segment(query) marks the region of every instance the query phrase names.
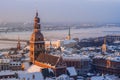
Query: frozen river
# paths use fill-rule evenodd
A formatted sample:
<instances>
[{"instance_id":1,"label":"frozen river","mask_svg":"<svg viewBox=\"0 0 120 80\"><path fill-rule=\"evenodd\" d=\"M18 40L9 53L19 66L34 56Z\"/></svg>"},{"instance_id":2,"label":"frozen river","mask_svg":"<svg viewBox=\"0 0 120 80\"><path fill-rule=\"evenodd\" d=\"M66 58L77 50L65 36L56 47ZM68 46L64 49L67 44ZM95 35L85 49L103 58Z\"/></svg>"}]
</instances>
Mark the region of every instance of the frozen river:
<instances>
[{"instance_id":1,"label":"frozen river","mask_svg":"<svg viewBox=\"0 0 120 80\"><path fill-rule=\"evenodd\" d=\"M87 28L75 29L71 29L71 34L72 38L76 38L76 37L80 39L93 37L97 37L102 36L109 35L113 34L111 35L120 35L120 27L100 27L98 28ZM44 35L45 39L49 39L51 40L56 39L54 40L61 39L65 39L65 38L68 34L68 30L56 30L52 31L42 31L43 35ZM18 32L4 33L0 33L0 38L4 38L17 39L19 35L20 39L22 39L29 40L32 33L32 31L28 31L26 32ZM16 44L15 43L11 43L3 42L5 43L0 42L0 47L3 47L1 48L9 46L12 47L10 46L15 46L16 48Z\"/></svg>"}]
</instances>

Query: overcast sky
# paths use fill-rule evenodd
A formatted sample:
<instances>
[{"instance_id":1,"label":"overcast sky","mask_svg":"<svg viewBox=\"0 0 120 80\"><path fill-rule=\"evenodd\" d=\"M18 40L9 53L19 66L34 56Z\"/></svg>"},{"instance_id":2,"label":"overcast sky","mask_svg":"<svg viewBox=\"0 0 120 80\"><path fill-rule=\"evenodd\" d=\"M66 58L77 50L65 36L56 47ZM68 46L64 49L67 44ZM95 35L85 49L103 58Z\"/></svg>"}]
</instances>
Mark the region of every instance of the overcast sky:
<instances>
[{"instance_id":1,"label":"overcast sky","mask_svg":"<svg viewBox=\"0 0 120 80\"><path fill-rule=\"evenodd\" d=\"M119 23L120 21L120 0L0 0L0 22L5 22L3 21L12 22L28 22L33 20L36 10L38 10L39 14L40 17L42 22L96 22L100 23L104 22L115 23Z\"/></svg>"}]
</instances>

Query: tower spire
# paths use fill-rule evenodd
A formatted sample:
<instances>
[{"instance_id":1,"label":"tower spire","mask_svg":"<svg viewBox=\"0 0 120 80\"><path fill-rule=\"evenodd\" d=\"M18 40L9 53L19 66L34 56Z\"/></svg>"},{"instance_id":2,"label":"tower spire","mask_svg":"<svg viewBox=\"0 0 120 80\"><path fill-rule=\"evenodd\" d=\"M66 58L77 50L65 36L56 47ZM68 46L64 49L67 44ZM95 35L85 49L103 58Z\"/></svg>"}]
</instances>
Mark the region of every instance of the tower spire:
<instances>
[{"instance_id":1,"label":"tower spire","mask_svg":"<svg viewBox=\"0 0 120 80\"><path fill-rule=\"evenodd\" d=\"M104 42L102 46L102 53L104 54L107 50L106 41L106 37L104 37Z\"/></svg>"},{"instance_id":2,"label":"tower spire","mask_svg":"<svg viewBox=\"0 0 120 80\"><path fill-rule=\"evenodd\" d=\"M71 36L70 33L70 26L69 28L69 34L67 35Z\"/></svg>"},{"instance_id":3,"label":"tower spire","mask_svg":"<svg viewBox=\"0 0 120 80\"><path fill-rule=\"evenodd\" d=\"M36 14L34 18L34 31L36 32L40 31L41 26L40 23L40 18L38 16L38 11L36 11Z\"/></svg>"},{"instance_id":4,"label":"tower spire","mask_svg":"<svg viewBox=\"0 0 120 80\"><path fill-rule=\"evenodd\" d=\"M67 35L67 40L70 40L71 38L70 28L69 26L68 37Z\"/></svg>"},{"instance_id":5,"label":"tower spire","mask_svg":"<svg viewBox=\"0 0 120 80\"><path fill-rule=\"evenodd\" d=\"M104 44L106 44L106 37L104 37Z\"/></svg>"},{"instance_id":6,"label":"tower spire","mask_svg":"<svg viewBox=\"0 0 120 80\"><path fill-rule=\"evenodd\" d=\"M36 17L38 17L38 10L36 10Z\"/></svg>"},{"instance_id":7,"label":"tower spire","mask_svg":"<svg viewBox=\"0 0 120 80\"><path fill-rule=\"evenodd\" d=\"M17 50L20 50L21 48L21 46L19 36L18 37L18 41L17 46Z\"/></svg>"}]
</instances>

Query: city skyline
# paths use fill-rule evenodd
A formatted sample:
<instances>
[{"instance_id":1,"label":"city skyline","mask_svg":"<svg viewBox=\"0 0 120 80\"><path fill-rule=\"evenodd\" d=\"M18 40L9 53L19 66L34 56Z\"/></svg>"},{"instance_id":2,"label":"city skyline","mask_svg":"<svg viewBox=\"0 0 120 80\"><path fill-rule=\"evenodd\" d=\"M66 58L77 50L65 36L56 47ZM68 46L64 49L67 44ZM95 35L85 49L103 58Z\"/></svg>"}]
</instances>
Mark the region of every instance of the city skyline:
<instances>
[{"instance_id":1,"label":"city skyline","mask_svg":"<svg viewBox=\"0 0 120 80\"><path fill-rule=\"evenodd\" d=\"M1 1L0 6L0 22L32 22L32 20L36 11L37 10L38 10L40 18L41 18L41 22L76 22L89 22L106 23L119 23L120 19L120 15L119 17L120 11L119 9L120 5L120 1L116 0L74 0L76 1L70 0L50 0L52 1L46 0L13 0L11 1L7 0L3 0L5 1Z\"/></svg>"}]
</instances>

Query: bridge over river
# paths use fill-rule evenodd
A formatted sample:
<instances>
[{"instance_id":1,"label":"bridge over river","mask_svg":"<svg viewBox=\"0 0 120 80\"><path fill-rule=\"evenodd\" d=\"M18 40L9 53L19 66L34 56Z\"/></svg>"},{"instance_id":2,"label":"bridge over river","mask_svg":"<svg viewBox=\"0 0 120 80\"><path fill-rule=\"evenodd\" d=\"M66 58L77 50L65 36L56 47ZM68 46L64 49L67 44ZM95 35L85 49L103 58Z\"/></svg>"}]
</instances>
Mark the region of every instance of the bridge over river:
<instances>
[{"instance_id":1,"label":"bridge over river","mask_svg":"<svg viewBox=\"0 0 120 80\"><path fill-rule=\"evenodd\" d=\"M0 41L10 41L17 42L19 40L17 39L10 39L4 38L0 38ZM25 40L21 39L23 40L20 39L20 42L29 42L29 40Z\"/></svg>"},{"instance_id":2,"label":"bridge over river","mask_svg":"<svg viewBox=\"0 0 120 80\"><path fill-rule=\"evenodd\" d=\"M0 38L0 49L7 49L12 48L16 48L17 46L18 39L12 39L4 38ZM21 46L24 47L29 41L30 40L26 40L20 39Z\"/></svg>"}]
</instances>

